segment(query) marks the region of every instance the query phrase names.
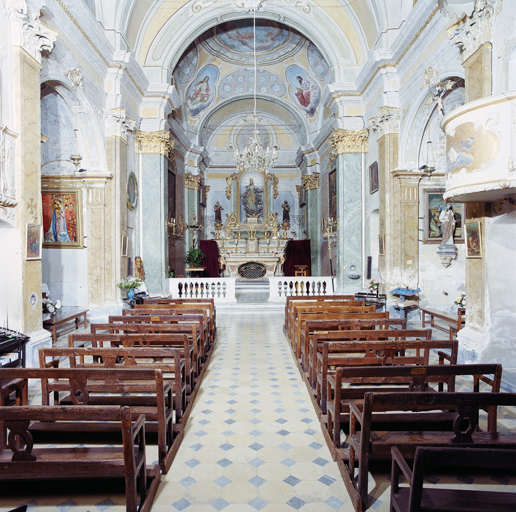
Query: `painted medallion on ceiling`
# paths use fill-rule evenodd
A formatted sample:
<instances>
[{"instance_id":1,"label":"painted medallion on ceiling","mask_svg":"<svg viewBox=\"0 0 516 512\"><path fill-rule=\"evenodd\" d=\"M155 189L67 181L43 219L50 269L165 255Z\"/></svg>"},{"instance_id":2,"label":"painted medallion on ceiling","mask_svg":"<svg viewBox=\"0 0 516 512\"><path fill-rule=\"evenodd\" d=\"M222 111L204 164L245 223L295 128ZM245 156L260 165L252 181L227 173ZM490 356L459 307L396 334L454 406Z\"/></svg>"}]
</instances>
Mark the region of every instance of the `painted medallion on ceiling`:
<instances>
[{"instance_id":1,"label":"painted medallion on ceiling","mask_svg":"<svg viewBox=\"0 0 516 512\"><path fill-rule=\"evenodd\" d=\"M218 92L220 97L224 99L240 94L250 94L254 93L254 88L255 74L253 69L244 69L242 68L230 73L223 78L220 84ZM275 74L262 69L257 69L257 94L268 94L280 97L285 95L286 89L282 80Z\"/></svg>"},{"instance_id":2,"label":"painted medallion on ceiling","mask_svg":"<svg viewBox=\"0 0 516 512\"><path fill-rule=\"evenodd\" d=\"M224 61L236 64L249 64L254 63L254 33L252 20L236 20L238 21L227 22L217 26L212 29L209 36L200 43L210 53L218 57ZM298 52L305 40L298 32L285 25L269 20L256 20L256 55L258 63L270 65L281 62Z\"/></svg>"},{"instance_id":3,"label":"painted medallion on ceiling","mask_svg":"<svg viewBox=\"0 0 516 512\"><path fill-rule=\"evenodd\" d=\"M219 76L219 72L217 67L211 64L203 67L189 86L185 94L185 101L188 107L191 116L196 117L212 103L215 95L215 85Z\"/></svg>"},{"instance_id":4,"label":"painted medallion on ceiling","mask_svg":"<svg viewBox=\"0 0 516 512\"><path fill-rule=\"evenodd\" d=\"M289 92L293 102L299 108L305 111L310 117L314 116L320 101L321 94L321 90L316 80L309 75L305 69L300 66L294 65L287 69L286 75L289 85Z\"/></svg>"},{"instance_id":5,"label":"painted medallion on ceiling","mask_svg":"<svg viewBox=\"0 0 516 512\"><path fill-rule=\"evenodd\" d=\"M178 64L176 68L177 76L181 84L184 85L191 81L196 70L197 70L198 60L198 51L196 45L191 45L187 50Z\"/></svg>"}]
</instances>

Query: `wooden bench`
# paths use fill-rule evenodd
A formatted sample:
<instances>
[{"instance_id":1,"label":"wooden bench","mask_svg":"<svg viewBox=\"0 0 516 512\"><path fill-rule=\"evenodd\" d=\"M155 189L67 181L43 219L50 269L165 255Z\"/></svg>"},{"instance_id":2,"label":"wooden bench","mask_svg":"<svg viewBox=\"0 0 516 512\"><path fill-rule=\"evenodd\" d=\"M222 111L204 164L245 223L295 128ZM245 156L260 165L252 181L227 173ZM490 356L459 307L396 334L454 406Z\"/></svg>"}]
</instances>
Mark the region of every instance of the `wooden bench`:
<instances>
[{"instance_id":1,"label":"wooden bench","mask_svg":"<svg viewBox=\"0 0 516 512\"><path fill-rule=\"evenodd\" d=\"M459 393L455 392L431 393L402 393L366 393L361 404L350 403L349 463L342 473L351 498L357 510L364 510L369 506L368 493L368 483L369 461L373 459L390 459L392 446L396 446L404 457L413 459L417 446L432 447L468 447L509 449L516 450L516 435L512 433L502 433L498 431L496 421L493 417L496 413L496 408L500 406L516 407L516 393ZM372 419L375 415L399 413L406 417L409 411L414 418L414 413L419 413L417 418L419 429L413 426L408 430L393 430L381 431L376 429ZM439 416L447 416L452 411L456 411L452 429L439 431L428 430L424 416L428 416L430 422L435 422ZM479 426L479 415L482 410L488 410L487 431L480 431ZM358 472L355 476L355 461L358 461Z\"/></svg>"},{"instance_id":2,"label":"wooden bench","mask_svg":"<svg viewBox=\"0 0 516 512\"><path fill-rule=\"evenodd\" d=\"M485 476L492 476L492 470L501 470L514 473L516 469L516 453L514 449L471 448L441 447L417 447L412 471L398 449L394 446L391 451L392 458L390 508L394 512L408 512L421 510L466 512L505 512L516 509L516 493L503 486L490 485L489 490L475 488L471 485L451 488L448 482L445 487L438 481L430 487L423 485L430 468L432 477L447 468L454 468L461 477L473 468L480 469ZM401 472L409 486L400 486Z\"/></svg>"},{"instance_id":3,"label":"wooden bench","mask_svg":"<svg viewBox=\"0 0 516 512\"><path fill-rule=\"evenodd\" d=\"M52 329L52 340L55 345L57 338L57 328L58 326L70 321L75 320L75 328L78 329L80 324L79 320L82 316L84 328L87 328L87 314L89 309L74 307L63 307L58 310L56 314L52 315L50 319L43 321L43 326Z\"/></svg>"},{"instance_id":4,"label":"wooden bench","mask_svg":"<svg viewBox=\"0 0 516 512\"><path fill-rule=\"evenodd\" d=\"M389 364L428 364L429 351L419 347L418 343L422 340L431 340L431 330L385 330L370 330L344 331L314 334L314 354L316 358L315 374L316 394L322 413L326 414L327 380L330 369L340 366L368 366L372 365L381 366ZM397 341L406 341L414 337L415 346L396 345ZM408 348L416 348L416 356L405 356L404 351ZM419 353L422 349L425 355L423 360ZM387 342L392 343L380 343L380 341Z\"/></svg>"},{"instance_id":5,"label":"wooden bench","mask_svg":"<svg viewBox=\"0 0 516 512\"><path fill-rule=\"evenodd\" d=\"M195 385L195 379L199 362L195 357L194 347L187 333L151 333L129 334L102 333L98 334L81 334L69 335L68 344L69 348L84 347L90 346L94 348L110 348L123 347L132 348L136 347L149 348L173 348L178 349L180 358L185 361L186 389L187 396L191 394Z\"/></svg>"},{"instance_id":6,"label":"wooden bench","mask_svg":"<svg viewBox=\"0 0 516 512\"><path fill-rule=\"evenodd\" d=\"M289 320L291 312L291 308L294 304L294 303L302 301L308 304L311 304L328 301L350 301L354 300L354 295L295 295L286 297L285 314L285 324L284 326L288 333L289 327Z\"/></svg>"},{"instance_id":7,"label":"wooden bench","mask_svg":"<svg viewBox=\"0 0 516 512\"><path fill-rule=\"evenodd\" d=\"M302 352L303 370L308 372L309 382L314 389L316 385L316 354L321 349L318 344L314 343L313 336L317 333L324 335L325 333L352 330L369 330L394 328L405 329L407 323L406 319L389 319L389 313L365 313L363 314L353 314L339 315L339 319L325 320L319 320L313 319L305 321L305 328L302 334L301 340L302 344ZM321 336L318 340L322 340Z\"/></svg>"},{"instance_id":8,"label":"wooden bench","mask_svg":"<svg viewBox=\"0 0 516 512\"><path fill-rule=\"evenodd\" d=\"M146 420L146 432L157 434L158 456L164 474L168 471L184 433L182 425L174 423L174 406L173 383L164 381L162 370L156 369L40 368L28 368L24 369L0 369L0 377L31 379L41 380L42 405L91 406L105 405L130 406L134 413L143 414ZM61 442L62 432L50 423L43 423L36 426L51 436L53 442ZM99 433L113 432L113 425L100 423L95 426ZM77 423L73 426L81 433L85 431L92 433L91 425ZM38 429L33 425L32 430Z\"/></svg>"},{"instance_id":9,"label":"wooden bench","mask_svg":"<svg viewBox=\"0 0 516 512\"><path fill-rule=\"evenodd\" d=\"M456 376L471 376L471 391L480 392L480 382L486 383L486 389L492 392L500 392L502 366L494 364L474 365L427 365L351 367L337 368L335 374L328 377L327 425L329 434L333 441L333 445L337 450L341 445L340 430L349 426L349 405L351 401L363 400L365 393L370 392L435 391L444 391L451 392L455 391ZM428 348L434 346L434 339L424 343ZM442 349L445 344L438 342L437 346ZM340 452L340 456L344 458L344 452ZM492 374L493 378L487 377Z\"/></svg>"},{"instance_id":10,"label":"wooden bench","mask_svg":"<svg viewBox=\"0 0 516 512\"><path fill-rule=\"evenodd\" d=\"M433 329L434 327L443 331L451 333L449 330L449 326L444 327L435 323L434 319L437 318L445 321L455 328L456 327L457 331L461 329L465 320L465 308L458 308L457 314L448 313L429 307L420 307L422 318L422 327L424 328L427 321L425 316L430 316L430 325Z\"/></svg>"},{"instance_id":11,"label":"wooden bench","mask_svg":"<svg viewBox=\"0 0 516 512\"><path fill-rule=\"evenodd\" d=\"M61 480L94 478L101 479L125 479L126 512L150 512L160 481L159 466L146 465L145 440L145 420L143 415L135 415L132 419L130 407L88 407L58 408L51 406L19 406L15 407L0 407L0 419L6 426L9 431L9 447L0 450L0 481L60 479ZM97 425L101 422L111 422L121 433L122 442L120 446L83 446L79 447L35 445L31 433L31 427L35 422L53 424L57 428L62 424L89 424Z\"/></svg>"},{"instance_id":12,"label":"wooden bench","mask_svg":"<svg viewBox=\"0 0 516 512\"><path fill-rule=\"evenodd\" d=\"M59 368L62 360L67 359L70 368L115 368L122 369L126 368L133 369L158 369L162 371L165 379L173 384L175 423L179 423L187 405L186 394L186 386L185 363L179 354L179 350L170 348L97 348L89 347L87 348L43 348L39 350L39 360L41 368Z\"/></svg>"}]
</instances>

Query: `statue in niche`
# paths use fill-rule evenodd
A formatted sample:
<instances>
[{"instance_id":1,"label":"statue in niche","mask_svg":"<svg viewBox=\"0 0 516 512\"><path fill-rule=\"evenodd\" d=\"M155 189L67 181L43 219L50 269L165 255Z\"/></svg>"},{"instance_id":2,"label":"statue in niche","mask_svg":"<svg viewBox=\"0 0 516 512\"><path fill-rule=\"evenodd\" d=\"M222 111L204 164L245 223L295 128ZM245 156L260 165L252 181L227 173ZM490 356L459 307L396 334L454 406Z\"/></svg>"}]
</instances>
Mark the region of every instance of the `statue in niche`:
<instances>
[{"instance_id":1,"label":"statue in niche","mask_svg":"<svg viewBox=\"0 0 516 512\"><path fill-rule=\"evenodd\" d=\"M441 245L454 245L454 239L453 239L455 228L456 222L453 210L451 204L447 204L442 210L439 216L439 220L441 224L442 234L442 240Z\"/></svg>"},{"instance_id":2,"label":"statue in niche","mask_svg":"<svg viewBox=\"0 0 516 512\"><path fill-rule=\"evenodd\" d=\"M263 189L258 188L254 183L252 178L250 178L249 185L246 185L246 189L242 197L242 203L246 217L247 218L258 218L263 216Z\"/></svg>"},{"instance_id":3,"label":"statue in niche","mask_svg":"<svg viewBox=\"0 0 516 512\"><path fill-rule=\"evenodd\" d=\"M222 224L222 213L223 208L220 204L218 200L214 206L215 222L216 223Z\"/></svg>"},{"instance_id":4,"label":"statue in niche","mask_svg":"<svg viewBox=\"0 0 516 512\"><path fill-rule=\"evenodd\" d=\"M285 200L283 206L282 204L283 212L283 222L290 222L290 207L287 200Z\"/></svg>"}]
</instances>

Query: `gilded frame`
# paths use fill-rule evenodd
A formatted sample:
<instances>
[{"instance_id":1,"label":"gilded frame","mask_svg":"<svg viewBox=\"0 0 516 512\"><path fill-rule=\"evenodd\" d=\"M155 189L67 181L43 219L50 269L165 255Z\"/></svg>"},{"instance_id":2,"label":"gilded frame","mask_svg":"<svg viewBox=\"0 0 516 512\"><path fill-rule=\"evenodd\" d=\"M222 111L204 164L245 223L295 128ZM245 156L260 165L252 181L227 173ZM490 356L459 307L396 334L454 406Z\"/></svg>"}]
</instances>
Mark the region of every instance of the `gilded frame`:
<instances>
[{"instance_id":1,"label":"gilded frame","mask_svg":"<svg viewBox=\"0 0 516 512\"><path fill-rule=\"evenodd\" d=\"M83 244L82 225L83 221L82 216L82 205L81 196L82 194L80 189L46 189L41 192L42 198L43 222L43 248L62 248L83 249Z\"/></svg>"}]
</instances>

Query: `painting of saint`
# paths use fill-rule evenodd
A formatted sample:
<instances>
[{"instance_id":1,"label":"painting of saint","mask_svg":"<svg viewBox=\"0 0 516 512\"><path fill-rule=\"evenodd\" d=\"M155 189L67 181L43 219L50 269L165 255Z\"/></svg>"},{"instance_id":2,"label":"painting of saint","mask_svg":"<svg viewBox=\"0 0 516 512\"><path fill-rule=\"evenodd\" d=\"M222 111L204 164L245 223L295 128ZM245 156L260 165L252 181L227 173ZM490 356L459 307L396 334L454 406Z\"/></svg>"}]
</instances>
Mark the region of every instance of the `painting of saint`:
<instances>
[{"instance_id":1,"label":"painting of saint","mask_svg":"<svg viewBox=\"0 0 516 512\"><path fill-rule=\"evenodd\" d=\"M290 94L295 104L306 112L310 117L314 116L318 105L320 101L321 90L316 80L308 75L305 69L294 64L287 69L287 77L290 87Z\"/></svg>"},{"instance_id":2,"label":"painting of saint","mask_svg":"<svg viewBox=\"0 0 516 512\"><path fill-rule=\"evenodd\" d=\"M185 98L191 116L196 117L211 104L215 95L215 84L219 75L218 69L212 65L207 65L200 70L197 76L192 82L186 91Z\"/></svg>"},{"instance_id":3,"label":"painting of saint","mask_svg":"<svg viewBox=\"0 0 516 512\"><path fill-rule=\"evenodd\" d=\"M426 197L424 243L435 243L444 244L451 239L451 243L464 241L463 228L463 203L446 203L443 197L444 189L433 189L425 192ZM443 216L443 212L448 212L447 216ZM449 218L453 215L453 219ZM445 221L443 227L443 219Z\"/></svg>"},{"instance_id":4,"label":"painting of saint","mask_svg":"<svg viewBox=\"0 0 516 512\"><path fill-rule=\"evenodd\" d=\"M44 247L82 247L81 241L79 217L81 216L78 191L68 192L56 192L44 191L42 194Z\"/></svg>"},{"instance_id":5,"label":"painting of saint","mask_svg":"<svg viewBox=\"0 0 516 512\"><path fill-rule=\"evenodd\" d=\"M41 252L42 230L42 225L33 225L27 224L26 249L26 260L36 260L41 259Z\"/></svg>"}]
</instances>

